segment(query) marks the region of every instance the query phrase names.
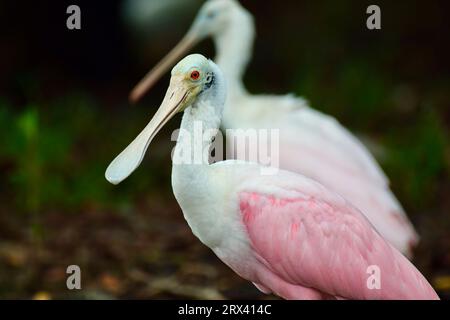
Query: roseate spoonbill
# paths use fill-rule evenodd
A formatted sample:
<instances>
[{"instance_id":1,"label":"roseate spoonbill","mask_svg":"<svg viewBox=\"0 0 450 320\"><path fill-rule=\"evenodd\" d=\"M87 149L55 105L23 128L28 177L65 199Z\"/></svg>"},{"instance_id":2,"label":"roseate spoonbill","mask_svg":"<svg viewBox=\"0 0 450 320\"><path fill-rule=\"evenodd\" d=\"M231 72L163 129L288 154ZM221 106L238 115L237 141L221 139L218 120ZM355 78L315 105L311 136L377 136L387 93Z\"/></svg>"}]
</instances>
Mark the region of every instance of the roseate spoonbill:
<instances>
[{"instance_id":1,"label":"roseate spoonbill","mask_svg":"<svg viewBox=\"0 0 450 320\"><path fill-rule=\"evenodd\" d=\"M251 14L247 11L235 0L209 0L203 6L188 33L174 49L157 65L148 74L135 88L130 95L131 101L136 101L155 83L158 78L198 41L208 36L213 36L217 53L216 61L226 75L229 91L224 111L222 125L223 129L276 128L280 129L279 168L303 174L318 181L327 187L339 193L361 210L375 227L389 242L410 258L412 248L418 241L418 236L400 204L389 188L389 181L373 157L363 144L334 118L311 108L305 100L291 95L282 96L270 95L252 95L247 92L241 80L251 55L251 50L254 37L254 24ZM228 152L227 155L244 160L239 155Z\"/></svg>"},{"instance_id":2,"label":"roseate spoonbill","mask_svg":"<svg viewBox=\"0 0 450 320\"><path fill-rule=\"evenodd\" d=\"M352 299L439 299L434 290L417 269L400 253L380 236L362 214L339 195L307 177L281 169L276 175L261 175L261 165L237 160L229 160L210 164L205 160L199 164L173 163L172 174L172 183L174 194L193 233L226 264L242 277L252 282L264 293L272 292L284 298L299 299L343 298ZM119 183L133 172L140 163L149 144L160 129L178 112L184 111L180 133L174 152L188 152L192 155L191 139L201 122L202 133L219 128L225 97L225 80L218 66L201 55L195 54L186 57L172 69L170 85L160 107L144 130L111 162L104 175L113 184ZM367 269L374 266L379 268L380 289L369 289ZM202 150L208 150L212 141L201 136Z\"/></svg>"}]
</instances>

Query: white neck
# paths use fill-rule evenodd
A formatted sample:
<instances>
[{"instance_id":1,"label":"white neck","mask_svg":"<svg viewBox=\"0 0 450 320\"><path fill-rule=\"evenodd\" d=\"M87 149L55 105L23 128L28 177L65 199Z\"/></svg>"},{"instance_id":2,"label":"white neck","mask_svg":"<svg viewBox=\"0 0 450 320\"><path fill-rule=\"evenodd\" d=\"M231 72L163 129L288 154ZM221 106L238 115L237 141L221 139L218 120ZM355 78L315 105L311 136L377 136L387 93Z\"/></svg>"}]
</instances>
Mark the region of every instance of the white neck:
<instances>
[{"instance_id":1,"label":"white neck","mask_svg":"<svg viewBox=\"0 0 450 320\"><path fill-rule=\"evenodd\" d=\"M214 237L205 236L205 232L208 233L208 228L214 225L217 220L214 214L208 210L202 208L206 208L216 201L214 198L214 182L210 174L211 168L208 162L208 158L204 159L193 154L200 150L201 154L211 146L211 139L204 139L209 135L213 135L219 129L225 97L225 85L224 80L218 68L215 72L215 82L206 92L202 93L194 104L186 109L183 116L180 128L180 132L174 152L174 155L178 155L188 151L189 156L184 158L192 161L189 163L175 163L175 158L172 168L172 185L175 196L180 206L187 221L195 235L205 242ZM200 163L191 163L200 158ZM200 145L200 148L195 148L194 144Z\"/></svg>"},{"instance_id":2,"label":"white neck","mask_svg":"<svg viewBox=\"0 0 450 320\"><path fill-rule=\"evenodd\" d=\"M224 73L226 77L228 86L228 95L232 96L247 93L242 81L245 70L251 57L255 30L252 16L244 8L233 8L230 17L227 28L221 32L217 33L214 37L217 55L215 61Z\"/></svg>"},{"instance_id":3,"label":"white neck","mask_svg":"<svg viewBox=\"0 0 450 320\"><path fill-rule=\"evenodd\" d=\"M208 172L209 164L208 159L204 157L205 152L211 147L211 141L207 135L216 132L220 124L221 117L214 105L200 101L189 107L184 112L176 145L174 151L174 156L172 170L172 180L175 195L180 194L190 193L194 191L192 196L195 197L195 194L202 194L197 190L193 191L192 187L204 189L208 189Z\"/></svg>"}]
</instances>

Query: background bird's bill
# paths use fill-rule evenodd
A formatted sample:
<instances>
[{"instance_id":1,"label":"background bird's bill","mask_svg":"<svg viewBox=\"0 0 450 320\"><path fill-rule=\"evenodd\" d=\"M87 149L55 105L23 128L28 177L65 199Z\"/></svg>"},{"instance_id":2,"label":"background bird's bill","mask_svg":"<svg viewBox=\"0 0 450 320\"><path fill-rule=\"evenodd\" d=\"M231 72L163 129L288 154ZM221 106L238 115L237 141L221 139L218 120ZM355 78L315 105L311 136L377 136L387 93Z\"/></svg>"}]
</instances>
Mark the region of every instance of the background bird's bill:
<instances>
[{"instance_id":1,"label":"background bird's bill","mask_svg":"<svg viewBox=\"0 0 450 320\"><path fill-rule=\"evenodd\" d=\"M182 57L184 53L188 51L200 40L196 33L189 31L183 38L156 66L148 72L144 78L134 87L130 94L130 102L135 103L142 98L142 97L156 82L160 77Z\"/></svg>"},{"instance_id":2,"label":"background bird's bill","mask_svg":"<svg viewBox=\"0 0 450 320\"><path fill-rule=\"evenodd\" d=\"M178 112L183 110L190 100L191 89L183 83L184 78L183 75L176 75L171 78L170 84L163 101L154 116L143 130L109 165L105 173L105 177L111 184L118 184L126 178L138 167L142 160L150 142L163 126Z\"/></svg>"}]
</instances>

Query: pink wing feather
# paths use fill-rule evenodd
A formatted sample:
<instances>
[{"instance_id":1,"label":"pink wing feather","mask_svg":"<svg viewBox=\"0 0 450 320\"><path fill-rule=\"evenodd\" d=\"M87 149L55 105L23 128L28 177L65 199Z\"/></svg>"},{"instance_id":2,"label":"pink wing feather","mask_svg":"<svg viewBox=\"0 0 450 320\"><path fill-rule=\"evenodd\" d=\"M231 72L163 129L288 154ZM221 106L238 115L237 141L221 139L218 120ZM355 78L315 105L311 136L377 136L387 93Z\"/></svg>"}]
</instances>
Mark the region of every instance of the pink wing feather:
<instances>
[{"instance_id":1,"label":"pink wing feather","mask_svg":"<svg viewBox=\"0 0 450 320\"><path fill-rule=\"evenodd\" d=\"M257 277L256 284L265 289L269 289L284 298L320 298L331 297L351 299L438 299L437 295L425 278L408 260L381 237L359 211L341 199L337 201L332 197L306 197L303 193L296 197L277 197L273 195L255 192L241 192L239 196L242 219L247 229L251 244L261 264ZM369 266L377 266L380 271L380 289L368 289Z\"/></svg>"}]
</instances>

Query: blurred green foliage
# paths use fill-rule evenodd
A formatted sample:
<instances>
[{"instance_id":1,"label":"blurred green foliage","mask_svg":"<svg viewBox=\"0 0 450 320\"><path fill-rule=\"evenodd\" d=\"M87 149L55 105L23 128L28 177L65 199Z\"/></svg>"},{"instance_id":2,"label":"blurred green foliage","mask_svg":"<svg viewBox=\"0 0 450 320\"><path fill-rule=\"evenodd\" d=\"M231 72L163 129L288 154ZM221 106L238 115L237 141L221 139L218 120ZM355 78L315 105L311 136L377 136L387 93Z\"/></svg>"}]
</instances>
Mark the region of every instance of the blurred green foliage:
<instances>
[{"instance_id":1,"label":"blurred green foliage","mask_svg":"<svg viewBox=\"0 0 450 320\"><path fill-rule=\"evenodd\" d=\"M395 187L398 188L405 203L420 209L431 208L436 208L441 200L439 188L444 180L449 178L449 168L447 155L450 149L448 138L449 134L441 121L439 113L433 108L425 108L419 115L414 124L408 126L406 129L399 132L392 130L387 136L388 157L385 166L389 174L393 178Z\"/></svg>"},{"instance_id":2,"label":"blurred green foliage","mask_svg":"<svg viewBox=\"0 0 450 320\"><path fill-rule=\"evenodd\" d=\"M114 196L112 188L105 180L103 175L107 156L111 157L112 153L107 142L109 138L108 129L102 125L100 113L92 100L85 95L71 95L52 102L47 106L28 105L18 112L13 112L4 100L0 105L0 129L3 137L7 137L1 147L1 164L7 167L5 192L13 199L20 211L35 215L45 210L55 210L63 208L64 213L74 212L88 206L100 206L105 207L128 201L128 197Z\"/></svg>"}]
</instances>

